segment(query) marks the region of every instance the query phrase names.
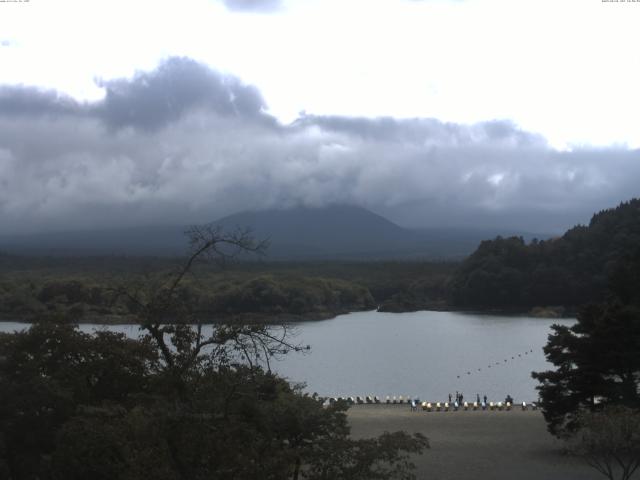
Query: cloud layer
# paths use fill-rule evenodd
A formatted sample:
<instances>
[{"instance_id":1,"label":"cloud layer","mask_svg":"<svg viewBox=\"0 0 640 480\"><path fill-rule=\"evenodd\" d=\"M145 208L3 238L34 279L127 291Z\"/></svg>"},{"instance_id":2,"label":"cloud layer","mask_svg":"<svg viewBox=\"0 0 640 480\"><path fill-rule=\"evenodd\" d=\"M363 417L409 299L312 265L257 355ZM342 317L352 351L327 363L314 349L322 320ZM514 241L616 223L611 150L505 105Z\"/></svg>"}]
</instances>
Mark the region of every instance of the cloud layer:
<instances>
[{"instance_id":1,"label":"cloud layer","mask_svg":"<svg viewBox=\"0 0 640 480\"><path fill-rule=\"evenodd\" d=\"M261 12L272 12L281 8L281 0L223 0L224 5L230 10L244 12L248 11Z\"/></svg>"},{"instance_id":2,"label":"cloud layer","mask_svg":"<svg viewBox=\"0 0 640 480\"><path fill-rule=\"evenodd\" d=\"M348 203L366 206L408 225L493 226L542 232L559 230L588 218L590 213L638 194L637 181L640 176L640 151L621 148L556 151L542 137L522 130L508 121L491 121L470 125L446 123L433 119L355 118L303 115L290 125L281 125L267 113L267 105L257 89L186 58L170 58L153 71L140 73L133 78L102 81L106 96L100 102L80 103L59 93L22 86L0 86L0 224L4 233L142 224L203 222L241 210L300 205L319 206L332 203Z\"/></svg>"}]
</instances>

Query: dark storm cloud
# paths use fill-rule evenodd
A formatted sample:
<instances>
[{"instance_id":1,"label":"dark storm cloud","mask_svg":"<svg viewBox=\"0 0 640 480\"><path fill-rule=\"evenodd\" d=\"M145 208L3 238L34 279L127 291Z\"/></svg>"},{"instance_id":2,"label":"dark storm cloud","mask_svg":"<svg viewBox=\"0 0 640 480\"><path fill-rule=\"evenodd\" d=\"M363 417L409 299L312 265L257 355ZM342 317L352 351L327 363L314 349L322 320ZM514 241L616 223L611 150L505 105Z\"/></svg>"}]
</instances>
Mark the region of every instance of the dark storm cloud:
<instances>
[{"instance_id":1,"label":"dark storm cloud","mask_svg":"<svg viewBox=\"0 0 640 480\"><path fill-rule=\"evenodd\" d=\"M138 72L132 79L118 79L98 82L105 91L104 99L93 104L82 104L53 90L45 90L21 86L0 86L0 115L71 115L96 117L113 130L128 127L149 131L159 129L179 120L183 115L196 110L211 112L224 117L235 117L275 125L275 120L262 112L267 107L258 90L252 86L245 85L236 78L222 75L190 59L179 57L173 57L161 63L157 69L151 72Z\"/></svg>"},{"instance_id":2,"label":"dark storm cloud","mask_svg":"<svg viewBox=\"0 0 640 480\"><path fill-rule=\"evenodd\" d=\"M70 97L60 94L56 91L39 89L33 87L15 86L0 86L0 115L44 115L48 114L53 115L75 115L82 114L84 109L82 105Z\"/></svg>"},{"instance_id":3,"label":"dark storm cloud","mask_svg":"<svg viewBox=\"0 0 640 480\"><path fill-rule=\"evenodd\" d=\"M638 194L637 181L640 176L640 151L620 148L554 151L540 136L522 130L507 120L464 125L431 119L355 118L304 115L291 125L281 125L264 111L264 101L256 89L187 59L169 59L156 70L126 79L104 81L105 99L87 105L61 95L25 87L0 87L0 223L3 233L25 231L159 223L182 224L207 221L241 210L298 205L319 206L332 203L350 203L369 207L413 226L441 224L465 226L501 225L528 231L556 231L588 218L590 213Z\"/></svg>"},{"instance_id":4,"label":"dark storm cloud","mask_svg":"<svg viewBox=\"0 0 640 480\"><path fill-rule=\"evenodd\" d=\"M189 110L200 109L211 111L224 116L233 116L265 120L267 117L261 112L265 107L265 103L256 87L244 85L235 78L221 75L190 59L184 58L170 58L153 71L148 73L139 73L132 79L121 79L101 82L100 86L105 87L106 93L104 101L96 107L96 112L109 126L117 128L129 126L150 130L159 128L178 119Z\"/></svg>"},{"instance_id":5,"label":"dark storm cloud","mask_svg":"<svg viewBox=\"0 0 640 480\"><path fill-rule=\"evenodd\" d=\"M252 11L257 12L273 12L280 9L282 2L279 0L223 0L224 5L230 10L244 12Z\"/></svg>"}]
</instances>

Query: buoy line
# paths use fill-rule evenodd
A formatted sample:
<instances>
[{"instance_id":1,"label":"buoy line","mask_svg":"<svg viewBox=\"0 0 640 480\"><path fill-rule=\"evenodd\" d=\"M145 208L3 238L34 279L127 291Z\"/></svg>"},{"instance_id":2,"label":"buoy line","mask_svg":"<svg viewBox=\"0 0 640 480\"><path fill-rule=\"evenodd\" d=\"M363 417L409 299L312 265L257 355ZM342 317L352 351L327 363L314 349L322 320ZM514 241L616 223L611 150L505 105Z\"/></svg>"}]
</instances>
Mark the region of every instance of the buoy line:
<instances>
[{"instance_id":1,"label":"buoy line","mask_svg":"<svg viewBox=\"0 0 640 480\"><path fill-rule=\"evenodd\" d=\"M501 366L510 362L509 358L503 358L502 362L498 361L492 362L489 363L486 368L489 369L493 367ZM517 356L517 358L522 358L524 354L526 356L533 352L533 348L524 352L518 353L511 356L511 360L515 360ZM468 369L465 374L469 376L476 373L472 373L474 369L478 372L482 372L482 367L477 367L477 366L472 369ZM465 373L456 376L457 379L460 379Z\"/></svg>"}]
</instances>

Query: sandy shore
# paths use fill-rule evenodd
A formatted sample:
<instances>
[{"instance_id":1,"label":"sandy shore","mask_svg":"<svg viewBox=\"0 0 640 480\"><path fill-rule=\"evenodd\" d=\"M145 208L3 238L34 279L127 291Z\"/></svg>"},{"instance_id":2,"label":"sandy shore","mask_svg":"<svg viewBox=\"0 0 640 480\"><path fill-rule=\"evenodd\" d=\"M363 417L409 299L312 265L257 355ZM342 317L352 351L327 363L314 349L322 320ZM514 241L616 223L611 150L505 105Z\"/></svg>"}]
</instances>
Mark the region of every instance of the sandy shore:
<instances>
[{"instance_id":1,"label":"sandy shore","mask_svg":"<svg viewBox=\"0 0 640 480\"><path fill-rule=\"evenodd\" d=\"M562 444L548 433L542 414L538 411L524 411L517 409L510 411L492 411L424 412L420 410L411 413L409 405L356 405L349 408L348 416L352 429L352 435L357 438L375 436L387 431L405 430L410 433L419 432L430 438L431 448L415 459L418 479L443 480L503 480L587 480L605 478L579 460L563 454Z\"/></svg>"}]
</instances>

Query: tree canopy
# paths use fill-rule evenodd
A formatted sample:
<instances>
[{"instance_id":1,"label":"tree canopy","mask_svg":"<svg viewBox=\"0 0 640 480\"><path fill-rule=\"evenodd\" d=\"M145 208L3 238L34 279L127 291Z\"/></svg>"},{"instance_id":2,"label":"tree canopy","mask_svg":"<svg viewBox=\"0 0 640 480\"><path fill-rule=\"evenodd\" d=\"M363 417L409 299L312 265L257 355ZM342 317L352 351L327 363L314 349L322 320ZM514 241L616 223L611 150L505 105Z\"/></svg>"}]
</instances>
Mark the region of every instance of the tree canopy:
<instances>
[{"instance_id":1,"label":"tree canopy","mask_svg":"<svg viewBox=\"0 0 640 480\"><path fill-rule=\"evenodd\" d=\"M139 340L108 332L83 333L63 318L46 318L18 334L0 334L0 478L65 480L104 479L114 480L161 479L342 479L413 479L410 457L429 446L426 438L418 434L386 433L375 439L351 440L343 401L328 405L316 396L305 394L300 386L292 385L270 371L269 360L300 349L289 341L285 328L259 324L228 322L216 324L204 333L197 313L181 286L195 263L211 252L217 258L230 255L235 250L259 248L245 234L229 236L213 229L193 230L193 250L186 262L162 283L139 289L115 288L113 294L133 304L142 331Z\"/></svg>"},{"instance_id":2,"label":"tree canopy","mask_svg":"<svg viewBox=\"0 0 640 480\"><path fill-rule=\"evenodd\" d=\"M612 275L626 264L628 255L637 250L640 240L640 199L634 199L613 209L601 211L593 216L588 226L577 226L569 230L561 237L543 241L534 240L527 245L522 237L498 238L482 242L474 253L461 264L450 284L452 303L457 306L530 308L536 306L561 305L572 307L605 300Z\"/></svg>"},{"instance_id":3,"label":"tree canopy","mask_svg":"<svg viewBox=\"0 0 640 480\"><path fill-rule=\"evenodd\" d=\"M543 405L543 410L550 431L557 436L571 435L580 425L580 419L585 411L597 411L610 406L623 406L640 410L640 296L640 246L626 246L624 251L618 252L608 274L609 282L607 297L603 302L586 304L579 310L576 324L569 326L554 325L547 344L544 349L548 361L555 366L555 370L532 373L533 377L540 381L539 390Z\"/></svg>"},{"instance_id":4,"label":"tree canopy","mask_svg":"<svg viewBox=\"0 0 640 480\"><path fill-rule=\"evenodd\" d=\"M543 412L551 433L561 436L569 434L579 427L579 418L582 410L595 411L607 405L624 405L634 408L640 408L640 310L637 306L623 305L614 301L604 304L586 306L580 311L576 325L569 326L554 325L548 343L544 348L547 359L555 366L555 370L533 373L533 377L541 382L538 388L543 406Z\"/></svg>"}]
</instances>

